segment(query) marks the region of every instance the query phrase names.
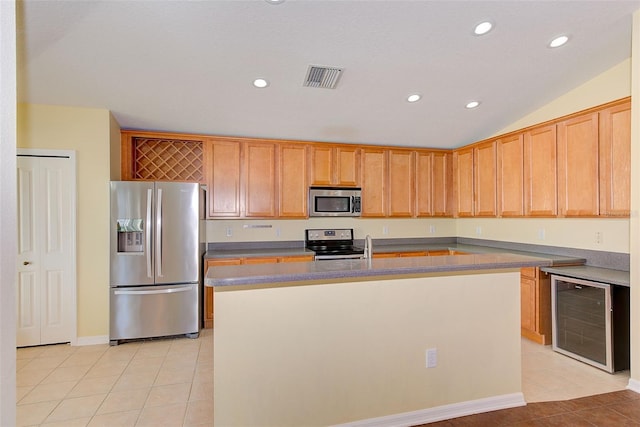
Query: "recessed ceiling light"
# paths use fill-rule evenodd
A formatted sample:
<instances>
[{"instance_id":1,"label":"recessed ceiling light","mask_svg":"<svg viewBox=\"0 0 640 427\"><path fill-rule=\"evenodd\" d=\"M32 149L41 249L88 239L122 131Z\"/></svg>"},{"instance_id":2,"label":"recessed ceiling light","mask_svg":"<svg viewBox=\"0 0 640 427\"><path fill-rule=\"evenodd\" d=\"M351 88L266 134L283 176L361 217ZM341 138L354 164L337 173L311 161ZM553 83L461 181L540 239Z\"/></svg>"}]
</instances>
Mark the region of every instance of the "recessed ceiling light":
<instances>
[{"instance_id":1,"label":"recessed ceiling light","mask_svg":"<svg viewBox=\"0 0 640 427\"><path fill-rule=\"evenodd\" d=\"M492 29L493 25L491 22L487 21L479 23L475 26L474 30L474 34L477 35L483 35L487 33Z\"/></svg>"},{"instance_id":2,"label":"recessed ceiling light","mask_svg":"<svg viewBox=\"0 0 640 427\"><path fill-rule=\"evenodd\" d=\"M253 80L253 85L257 88L264 88L268 86L269 84L269 83L266 79L260 78Z\"/></svg>"},{"instance_id":3,"label":"recessed ceiling light","mask_svg":"<svg viewBox=\"0 0 640 427\"><path fill-rule=\"evenodd\" d=\"M468 109L472 109L477 107L481 104L480 103L479 101L470 101L472 102L468 102L465 107Z\"/></svg>"},{"instance_id":4,"label":"recessed ceiling light","mask_svg":"<svg viewBox=\"0 0 640 427\"><path fill-rule=\"evenodd\" d=\"M555 38L549 43L549 47L554 48L560 47L561 46L565 44L569 40L569 36L563 35Z\"/></svg>"},{"instance_id":5,"label":"recessed ceiling light","mask_svg":"<svg viewBox=\"0 0 640 427\"><path fill-rule=\"evenodd\" d=\"M422 96L419 94L412 94L408 96L407 99L408 102L412 103L416 102L420 100Z\"/></svg>"}]
</instances>

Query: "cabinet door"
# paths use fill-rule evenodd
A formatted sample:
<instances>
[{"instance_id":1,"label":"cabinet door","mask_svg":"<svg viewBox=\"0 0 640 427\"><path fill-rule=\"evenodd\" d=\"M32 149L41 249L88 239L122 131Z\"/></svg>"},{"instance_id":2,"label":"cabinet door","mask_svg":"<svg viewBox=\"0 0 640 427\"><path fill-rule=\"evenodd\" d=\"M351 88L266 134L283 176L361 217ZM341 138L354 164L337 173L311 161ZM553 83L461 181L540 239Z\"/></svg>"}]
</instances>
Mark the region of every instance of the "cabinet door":
<instances>
[{"instance_id":1,"label":"cabinet door","mask_svg":"<svg viewBox=\"0 0 640 427\"><path fill-rule=\"evenodd\" d=\"M293 145L281 144L278 151L279 156L278 169L278 183L279 217L296 218L307 218L308 195L307 172L307 146L303 145Z\"/></svg>"},{"instance_id":2,"label":"cabinet door","mask_svg":"<svg viewBox=\"0 0 640 427\"><path fill-rule=\"evenodd\" d=\"M473 148L466 148L454 151L453 157L454 167L455 210L455 215L459 217L470 217L474 215L473 202Z\"/></svg>"},{"instance_id":3,"label":"cabinet door","mask_svg":"<svg viewBox=\"0 0 640 427\"><path fill-rule=\"evenodd\" d=\"M244 144L243 151L244 160L243 165L243 177L244 177L242 189L244 193L242 198L244 202L244 215L247 217L276 217L276 191L275 154L276 148L275 144L267 143L257 143L249 142Z\"/></svg>"},{"instance_id":4,"label":"cabinet door","mask_svg":"<svg viewBox=\"0 0 640 427\"><path fill-rule=\"evenodd\" d=\"M600 112L600 216L630 216L630 184L631 152L631 108L630 101L626 103L608 108Z\"/></svg>"},{"instance_id":5,"label":"cabinet door","mask_svg":"<svg viewBox=\"0 0 640 427\"><path fill-rule=\"evenodd\" d=\"M451 190L453 183L452 167L453 163L453 154L449 152L434 152L432 163L433 170L432 179L432 200L433 216L452 216L453 206L453 196L455 192Z\"/></svg>"},{"instance_id":6,"label":"cabinet door","mask_svg":"<svg viewBox=\"0 0 640 427\"><path fill-rule=\"evenodd\" d=\"M536 321L536 314L537 310L536 303L536 280L528 277L521 276L521 329L532 332L537 332Z\"/></svg>"},{"instance_id":7,"label":"cabinet door","mask_svg":"<svg viewBox=\"0 0 640 427\"><path fill-rule=\"evenodd\" d=\"M333 148L330 146L312 145L310 149L310 173L309 179L310 185L319 186L328 186L333 185L333 169L332 165L333 159Z\"/></svg>"},{"instance_id":8,"label":"cabinet door","mask_svg":"<svg viewBox=\"0 0 640 427\"><path fill-rule=\"evenodd\" d=\"M335 161L336 179L335 184L341 186L354 186L356 187L360 185L360 148L344 147L337 147L335 150Z\"/></svg>"},{"instance_id":9,"label":"cabinet door","mask_svg":"<svg viewBox=\"0 0 640 427\"><path fill-rule=\"evenodd\" d=\"M240 216L240 188L241 166L241 144L234 141L207 141L205 148L207 168L208 183L207 187L208 217L236 217Z\"/></svg>"},{"instance_id":10,"label":"cabinet door","mask_svg":"<svg viewBox=\"0 0 640 427\"><path fill-rule=\"evenodd\" d=\"M362 217L383 217L386 215L387 193L387 182L386 178L387 162L387 151L380 149L362 149Z\"/></svg>"},{"instance_id":11,"label":"cabinet door","mask_svg":"<svg viewBox=\"0 0 640 427\"><path fill-rule=\"evenodd\" d=\"M599 215L598 166L599 149L598 113L591 113L560 122L557 126L558 191L559 215L564 216L595 216Z\"/></svg>"},{"instance_id":12,"label":"cabinet door","mask_svg":"<svg viewBox=\"0 0 640 427\"><path fill-rule=\"evenodd\" d=\"M414 203L415 197L414 193L415 179L415 170L414 159L415 153L412 151L389 150L388 155L388 180L389 198L388 215L394 217L414 217Z\"/></svg>"},{"instance_id":13,"label":"cabinet door","mask_svg":"<svg viewBox=\"0 0 640 427\"><path fill-rule=\"evenodd\" d=\"M205 285L204 299L203 300L204 305L203 314L204 328L213 328L214 299L214 288ZM226 258L224 259L209 259L205 260L205 269L204 274L206 275L208 269L212 267L234 265L241 265L241 258Z\"/></svg>"},{"instance_id":14,"label":"cabinet door","mask_svg":"<svg viewBox=\"0 0 640 427\"><path fill-rule=\"evenodd\" d=\"M416 153L415 190L415 204L416 216L421 217L433 216L433 205L432 201L433 185L433 153L419 151Z\"/></svg>"},{"instance_id":15,"label":"cabinet door","mask_svg":"<svg viewBox=\"0 0 640 427\"><path fill-rule=\"evenodd\" d=\"M473 166L474 204L473 212L474 216L480 216L495 217L497 212L496 207L496 142L492 141L474 146L473 153Z\"/></svg>"},{"instance_id":16,"label":"cabinet door","mask_svg":"<svg viewBox=\"0 0 640 427\"><path fill-rule=\"evenodd\" d=\"M554 124L533 129L524 133L524 173L525 215L534 217L539 216L557 216L557 186L556 163L557 154L556 147L556 125Z\"/></svg>"},{"instance_id":17,"label":"cabinet door","mask_svg":"<svg viewBox=\"0 0 640 427\"><path fill-rule=\"evenodd\" d=\"M523 134L519 134L503 138L497 141L497 178L498 212L499 216L506 217L511 217L522 216L524 212L523 206L524 198L524 174L523 170L524 164L524 153Z\"/></svg>"}]
</instances>

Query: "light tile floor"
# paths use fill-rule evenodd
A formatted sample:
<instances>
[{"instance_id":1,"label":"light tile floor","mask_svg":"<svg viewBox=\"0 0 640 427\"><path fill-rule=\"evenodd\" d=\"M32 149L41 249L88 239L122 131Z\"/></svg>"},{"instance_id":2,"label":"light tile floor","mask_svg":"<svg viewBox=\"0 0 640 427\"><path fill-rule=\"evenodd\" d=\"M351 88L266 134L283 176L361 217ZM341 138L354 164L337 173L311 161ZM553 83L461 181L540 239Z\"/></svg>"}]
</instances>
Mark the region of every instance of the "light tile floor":
<instances>
[{"instance_id":1,"label":"light tile floor","mask_svg":"<svg viewBox=\"0 0 640 427\"><path fill-rule=\"evenodd\" d=\"M594 367L553 351L551 346L542 346L522 338L522 383L525 400L530 403L535 402L564 400L621 390L625 389L628 384L630 372L628 370L610 374Z\"/></svg>"},{"instance_id":2,"label":"light tile floor","mask_svg":"<svg viewBox=\"0 0 640 427\"><path fill-rule=\"evenodd\" d=\"M182 338L125 343L118 346L100 345L77 347L63 345L23 348L17 350L17 425L22 426L107 426L111 427L142 426L213 426L213 336L211 330L203 330L198 339Z\"/></svg>"},{"instance_id":3,"label":"light tile floor","mask_svg":"<svg viewBox=\"0 0 640 427\"><path fill-rule=\"evenodd\" d=\"M102 345L79 347L60 345L17 349L17 425L22 426L119 426L213 426L213 334L211 330L203 330L200 337L195 340L184 338L126 343L113 347ZM522 348L523 392L527 402L562 400L626 389L630 373L626 371L612 375L552 351L550 346L544 347L523 339Z\"/></svg>"}]
</instances>

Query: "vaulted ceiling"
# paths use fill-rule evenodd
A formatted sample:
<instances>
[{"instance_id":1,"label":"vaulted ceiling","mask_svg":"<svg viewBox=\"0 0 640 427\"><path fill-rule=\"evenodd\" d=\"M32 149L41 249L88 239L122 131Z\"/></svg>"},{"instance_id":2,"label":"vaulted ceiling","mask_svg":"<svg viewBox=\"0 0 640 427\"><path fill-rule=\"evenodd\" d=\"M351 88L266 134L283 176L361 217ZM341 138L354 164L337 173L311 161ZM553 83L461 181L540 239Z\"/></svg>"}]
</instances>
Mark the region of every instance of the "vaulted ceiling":
<instances>
[{"instance_id":1,"label":"vaulted ceiling","mask_svg":"<svg viewBox=\"0 0 640 427\"><path fill-rule=\"evenodd\" d=\"M512 1L290 0L271 2L266 0L150 1L55 1L25 0L18 2L18 95L21 102L110 109L123 128L241 136L441 148L453 148L483 139L631 56L632 13L640 7L640 1ZM310 65L335 67L342 70L334 90L303 85ZM474 26L483 21L493 22L493 30L480 37L473 33ZM548 43L557 35L568 35L568 43L557 49L548 48ZM268 80L267 88L253 87L256 77ZM408 103L407 96L416 92L423 96L419 102ZM464 106L473 99L481 102L474 110Z\"/></svg>"}]
</instances>

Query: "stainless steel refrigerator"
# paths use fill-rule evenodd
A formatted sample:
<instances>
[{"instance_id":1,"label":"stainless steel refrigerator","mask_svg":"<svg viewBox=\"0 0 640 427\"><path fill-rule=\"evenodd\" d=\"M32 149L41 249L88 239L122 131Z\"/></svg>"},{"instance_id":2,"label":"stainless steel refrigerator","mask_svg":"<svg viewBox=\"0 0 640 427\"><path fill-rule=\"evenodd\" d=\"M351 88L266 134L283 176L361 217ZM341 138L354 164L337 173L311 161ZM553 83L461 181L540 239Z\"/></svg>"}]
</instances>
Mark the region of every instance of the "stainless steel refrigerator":
<instances>
[{"instance_id":1,"label":"stainless steel refrigerator","mask_svg":"<svg viewBox=\"0 0 640 427\"><path fill-rule=\"evenodd\" d=\"M200 328L200 261L203 247L200 243L200 185L195 183L122 181L110 182L111 211L110 216L110 345L116 345L122 340L181 335L197 338Z\"/></svg>"}]
</instances>

